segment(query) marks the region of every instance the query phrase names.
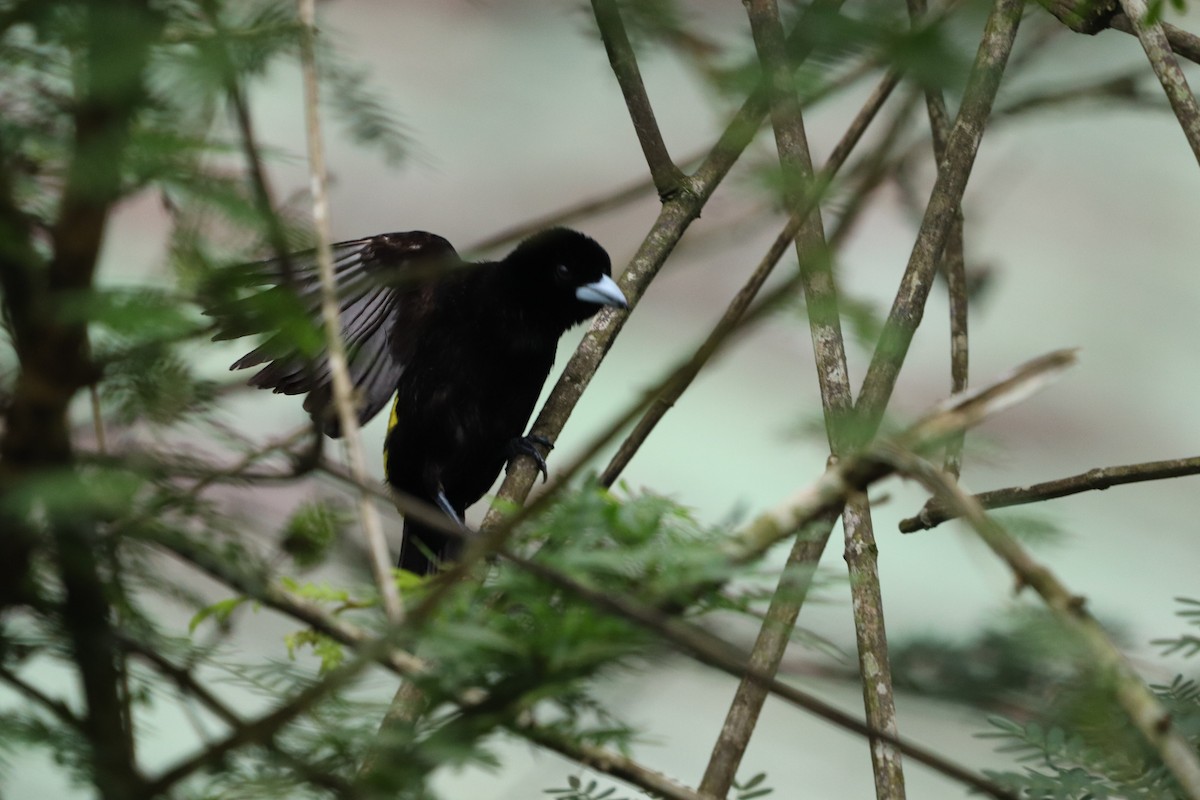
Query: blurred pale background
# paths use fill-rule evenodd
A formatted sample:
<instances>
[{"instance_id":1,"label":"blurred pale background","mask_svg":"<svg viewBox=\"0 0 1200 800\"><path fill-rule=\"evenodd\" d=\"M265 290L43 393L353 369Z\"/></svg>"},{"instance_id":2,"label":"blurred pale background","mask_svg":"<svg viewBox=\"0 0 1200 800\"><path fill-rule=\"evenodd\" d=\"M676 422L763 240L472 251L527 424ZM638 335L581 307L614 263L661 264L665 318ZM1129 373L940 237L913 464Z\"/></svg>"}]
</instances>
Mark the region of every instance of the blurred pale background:
<instances>
[{"instance_id":1,"label":"blurred pale background","mask_svg":"<svg viewBox=\"0 0 1200 800\"><path fill-rule=\"evenodd\" d=\"M1089 104L1018 118L987 132L966 199L968 261L994 267L994 285L971 319L971 375L978 381L1050 349L1079 345L1083 362L1064 381L981 429L962 478L974 490L1047 480L1099 466L1195 455L1199 443L1196 310L1200 305L1200 173L1170 112ZM500 229L604 193L645 175L645 165L585 3L341 2L323 5L324 21L339 45L368 65L412 138L412 156L394 171L329 131L334 234L339 240L391 230L425 229L444 235L462 249ZM741 341L687 393L625 472L627 483L667 493L712 521L754 514L811 480L825 464L821 437L794 433L819 417L808 329L800 315L781 314ZM1172 597L1198 594L1195 478L1087 494L1045 505L1037 512L1067 528L1068 539L1037 552L1101 618L1120 623L1151 678L1170 677L1146 642L1178 631ZM551 467L702 337L783 223L754 192L745 170L727 180L639 305L562 437ZM902 538L895 526L925 499L908 485L879 486L875 517L889 633L894 642L927 631L969 634L1013 605L1011 576L966 532L954 526ZM698 780L734 689L734 680L693 665L667 661L620 680L608 692L621 712L648 731L638 756L688 784ZM779 798L801 785L812 798L868 797L873 792L866 743L781 704L769 703L741 774L766 770ZM846 291L887 311L915 231L894 190L884 189L857 228L838 268ZM676 58L664 52L640 64L669 147L679 157L712 144L730 109ZM299 80L294 70L280 69L252 94L262 139L296 156L271 168L279 197L307 188ZM1097 37L1059 36L1018 86L1067 85L1075 78L1113 74L1145 61L1136 39L1110 31ZM444 794L504 800L537 796L579 769L521 743L505 747L502 772L446 774ZM901 695L900 733L976 768L1007 763L972 735L987 727L980 715ZM938 288L896 390L894 414L902 420L947 394L948 381L945 294ZM124 208L104 251L107 277L155 280L162 275L165 222L154 198ZM577 225L607 246L619 272L655 218L658 200L651 197ZM253 392L230 401L229 416L260 436L298 424L304 417L297 400ZM848 586L841 581L804 609L800 623L854 652ZM810 112L807 120L815 157L822 160L862 100L865 85ZM714 38L748 46L739 2L686 3ZM19 768L3 796L67 795L53 767L33 761ZM154 752L169 762L195 735L176 715L156 720ZM250 516L282 517L302 494L297 490L236 497ZM966 791L911 763L907 770L911 797L963 797ZM281 625L263 614L241 644L251 652L282 656ZM861 708L857 686L800 677L803 686L857 714ZM382 420L365 430L373 474L381 474ZM203 351L217 378L239 350L215 345ZM745 159L773 159L771 137L762 135ZM851 354L852 384L860 384L867 357L859 346ZM822 565L842 574L837 531ZM789 666L821 657L799 649ZM375 684L383 698L395 687L382 677ZM749 642L749 630L730 630L729 636Z\"/></svg>"}]
</instances>

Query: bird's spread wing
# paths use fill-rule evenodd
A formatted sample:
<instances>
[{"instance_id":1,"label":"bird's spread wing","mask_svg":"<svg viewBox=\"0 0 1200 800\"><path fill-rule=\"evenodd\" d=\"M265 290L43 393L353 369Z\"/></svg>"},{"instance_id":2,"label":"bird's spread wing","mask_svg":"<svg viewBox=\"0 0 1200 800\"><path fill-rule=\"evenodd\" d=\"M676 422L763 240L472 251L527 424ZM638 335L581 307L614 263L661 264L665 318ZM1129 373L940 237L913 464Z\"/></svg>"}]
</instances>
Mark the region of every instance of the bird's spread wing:
<instances>
[{"instance_id":1,"label":"bird's spread wing","mask_svg":"<svg viewBox=\"0 0 1200 800\"><path fill-rule=\"evenodd\" d=\"M339 301L341 333L346 346L350 376L357 396L359 423L365 423L385 406L395 390L408 356L404 343L413 341L431 302L434 276L461 263L447 240L425 232L389 233L333 245L335 287ZM234 363L231 370L266 364L249 382L255 386L287 394L308 394L304 406L330 436L340 436L340 428L330 403L332 393L330 368L323 348L313 359L304 359L297 350L295 337L277 329L257 348ZM277 284L266 292L296 298L311 321L320 325L320 281L314 252L291 255L287 271L279 259L253 265L258 282ZM252 332L244 319L224 325L215 338L231 338Z\"/></svg>"}]
</instances>

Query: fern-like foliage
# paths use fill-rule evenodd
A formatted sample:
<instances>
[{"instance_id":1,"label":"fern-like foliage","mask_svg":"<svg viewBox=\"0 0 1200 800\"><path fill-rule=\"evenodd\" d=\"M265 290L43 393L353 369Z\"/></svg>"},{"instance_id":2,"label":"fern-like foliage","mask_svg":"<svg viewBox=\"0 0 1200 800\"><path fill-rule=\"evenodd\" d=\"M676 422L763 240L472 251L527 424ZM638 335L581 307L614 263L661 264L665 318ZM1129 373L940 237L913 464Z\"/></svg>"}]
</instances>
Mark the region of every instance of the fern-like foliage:
<instances>
[{"instance_id":1,"label":"fern-like foliage","mask_svg":"<svg viewBox=\"0 0 1200 800\"><path fill-rule=\"evenodd\" d=\"M1071 679L1048 695L1044 707L1034 720L1020 722L997 716L989 720L994 729L980 736L997 741L997 750L1009 754L1023 766L1021 770L988 772L989 778L1023 796L1040 800L1090 800L1094 798L1134 798L1138 800L1175 800L1185 795L1151 748L1117 709L1112 698L1112 687L1104 678L1082 662ZM1168 684L1151 685L1151 689L1169 712L1172 726L1200 749L1200 684L1179 674ZM1191 625L1198 624L1200 602L1186 598L1177 598L1182 608L1178 614ZM1169 652L1188 653L1188 649L1170 646L1183 639L1155 640Z\"/></svg>"}]
</instances>

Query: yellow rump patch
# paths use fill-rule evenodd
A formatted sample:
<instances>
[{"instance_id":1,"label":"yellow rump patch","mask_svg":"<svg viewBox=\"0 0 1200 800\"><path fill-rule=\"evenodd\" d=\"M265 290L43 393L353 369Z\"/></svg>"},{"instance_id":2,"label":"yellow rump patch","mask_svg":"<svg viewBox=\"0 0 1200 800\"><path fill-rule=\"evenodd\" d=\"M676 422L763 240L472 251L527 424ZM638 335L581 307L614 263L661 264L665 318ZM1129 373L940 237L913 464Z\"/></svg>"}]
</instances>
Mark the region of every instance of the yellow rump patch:
<instances>
[{"instance_id":1,"label":"yellow rump patch","mask_svg":"<svg viewBox=\"0 0 1200 800\"><path fill-rule=\"evenodd\" d=\"M398 393L394 399L390 413L383 447L383 458L384 474L387 475L388 471L388 443L391 432L398 422L398 408L399 396Z\"/></svg>"}]
</instances>

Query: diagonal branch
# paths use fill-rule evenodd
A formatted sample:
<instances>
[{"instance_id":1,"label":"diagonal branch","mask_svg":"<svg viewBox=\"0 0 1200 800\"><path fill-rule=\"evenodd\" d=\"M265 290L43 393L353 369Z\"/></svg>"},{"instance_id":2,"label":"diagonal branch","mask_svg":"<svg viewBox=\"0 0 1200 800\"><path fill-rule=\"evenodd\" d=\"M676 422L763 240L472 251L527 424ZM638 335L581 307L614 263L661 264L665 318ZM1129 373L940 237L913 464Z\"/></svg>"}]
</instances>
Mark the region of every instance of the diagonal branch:
<instances>
[{"instance_id":1,"label":"diagonal branch","mask_svg":"<svg viewBox=\"0 0 1200 800\"><path fill-rule=\"evenodd\" d=\"M206 687L201 681L197 680L190 669L174 663L156 649L127 636L122 636L121 643L123 648L136 654L151 664L160 673L176 685L182 695L195 698L230 728L236 731L243 727L244 723L240 716ZM349 798L357 797L350 785L333 773L316 768L275 742L273 750L291 768L309 782L328 789L338 797Z\"/></svg>"},{"instance_id":2,"label":"diagonal branch","mask_svg":"<svg viewBox=\"0 0 1200 800\"><path fill-rule=\"evenodd\" d=\"M1015 37L1023 8L1023 0L997 0L987 21L958 114L946 145L946 153L939 165L938 175L898 292L874 353L856 404L859 441L869 441L877 432L910 344L923 315L936 267L952 228Z\"/></svg>"},{"instance_id":3,"label":"diagonal branch","mask_svg":"<svg viewBox=\"0 0 1200 800\"><path fill-rule=\"evenodd\" d=\"M575 742L551 728L527 724L515 724L507 726L511 732L531 742L584 766L618 779L642 790L650 796L670 800L704 800L698 791L679 783L619 752Z\"/></svg>"},{"instance_id":4,"label":"diagonal branch","mask_svg":"<svg viewBox=\"0 0 1200 800\"><path fill-rule=\"evenodd\" d=\"M955 209L955 216L941 259L941 266L948 287L950 320L951 392L956 393L967 389L969 372L968 301L965 271L964 223L961 204ZM942 90L928 87L925 94L935 161L940 165L946 153L946 144L950 134L951 125ZM958 438L948 443L944 461L946 471L955 476L960 475L964 438ZM912 22L915 27L927 14L926 0L908 0L907 5Z\"/></svg>"},{"instance_id":5,"label":"diagonal branch","mask_svg":"<svg viewBox=\"0 0 1200 800\"><path fill-rule=\"evenodd\" d=\"M723 548L726 557L733 564L747 563L760 557L775 544L825 513L838 510L847 497L862 491L891 470L868 450L852 454L831 464L815 482L797 492L774 509L762 514L738 532ZM964 393L948 398L941 406L894 437L891 449L899 448L920 453L1022 401L1056 379L1076 362L1076 350L1060 350L1036 358L1017 367L1009 373Z\"/></svg>"},{"instance_id":6,"label":"diagonal branch","mask_svg":"<svg viewBox=\"0 0 1200 800\"><path fill-rule=\"evenodd\" d=\"M0 664L0 679L11 686L16 691L47 710L62 723L78 731L83 731L84 727L83 722L71 709L65 702L44 693L40 689L24 680L19 675Z\"/></svg>"},{"instance_id":7,"label":"diagonal branch","mask_svg":"<svg viewBox=\"0 0 1200 800\"><path fill-rule=\"evenodd\" d=\"M592 0L592 7L611 67L620 87L659 197L665 199L679 190L686 177L671 159L645 89L635 55L615 0Z\"/></svg>"},{"instance_id":8,"label":"diagonal branch","mask_svg":"<svg viewBox=\"0 0 1200 800\"><path fill-rule=\"evenodd\" d=\"M223 738L204 747L198 752L183 759L146 784L141 793L130 797L148 799L170 795L173 787L197 772L221 762L234 752L249 745L271 745L278 734L295 720L310 713L322 702L348 686L369 666L374 664L393 648L385 637L364 642L354 659L330 671L319 681L277 702L273 709L236 727Z\"/></svg>"}]
</instances>

